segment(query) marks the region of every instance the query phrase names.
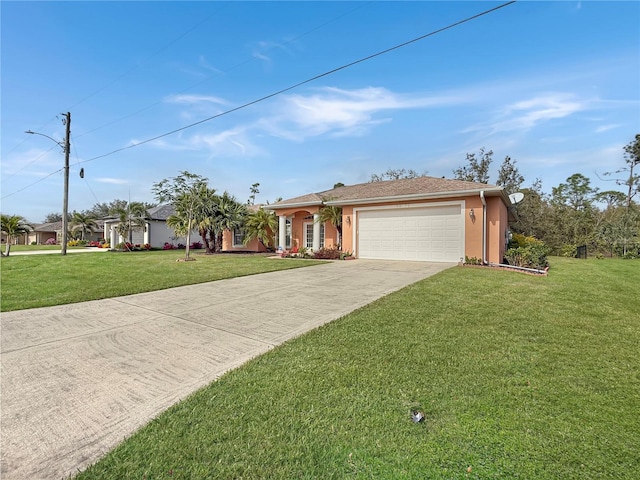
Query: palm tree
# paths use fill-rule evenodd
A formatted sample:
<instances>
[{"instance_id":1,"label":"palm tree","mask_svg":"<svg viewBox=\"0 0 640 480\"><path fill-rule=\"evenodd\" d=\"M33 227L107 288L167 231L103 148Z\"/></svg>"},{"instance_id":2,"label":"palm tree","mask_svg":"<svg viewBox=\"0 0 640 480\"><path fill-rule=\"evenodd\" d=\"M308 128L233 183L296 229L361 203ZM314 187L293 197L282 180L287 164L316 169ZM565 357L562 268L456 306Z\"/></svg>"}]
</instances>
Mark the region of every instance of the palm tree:
<instances>
[{"instance_id":1,"label":"palm tree","mask_svg":"<svg viewBox=\"0 0 640 480\"><path fill-rule=\"evenodd\" d=\"M146 220L149 216L145 205L141 202L129 202L126 207L116 209L115 212L119 217L119 223L116 229L119 235L127 239L128 243L132 243L134 231L144 230L146 224Z\"/></svg>"},{"instance_id":2,"label":"palm tree","mask_svg":"<svg viewBox=\"0 0 640 480\"><path fill-rule=\"evenodd\" d=\"M205 253L209 254L213 253L215 248L214 228L214 220L217 207L217 196L214 188L209 188L205 185L199 192L199 201L195 209L194 216L194 223L197 228L205 247Z\"/></svg>"},{"instance_id":3,"label":"palm tree","mask_svg":"<svg viewBox=\"0 0 640 480\"><path fill-rule=\"evenodd\" d=\"M90 231L95 231L98 227L94 216L90 214L85 214L74 211L70 222L72 234L78 231L82 232L81 233L81 239L85 241L85 235Z\"/></svg>"},{"instance_id":4,"label":"palm tree","mask_svg":"<svg viewBox=\"0 0 640 480\"><path fill-rule=\"evenodd\" d=\"M255 238L266 248L269 249L274 239L274 234L277 230L278 226L278 221L274 212L265 210L261 208L256 211L249 214L246 219L243 226L245 235L244 240L245 247L249 242Z\"/></svg>"},{"instance_id":5,"label":"palm tree","mask_svg":"<svg viewBox=\"0 0 640 480\"><path fill-rule=\"evenodd\" d=\"M221 251L223 234L225 230L233 230L242 226L247 213L246 205L240 202L232 195L225 191L222 196L218 196L215 205L215 211L212 224L216 240L215 245L216 251Z\"/></svg>"},{"instance_id":6,"label":"palm tree","mask_svg":"<svg viewBox=\"0 0 640 480\"><path fill-rule=\"evenodd\" d=\"M32 230L32 226L22 217L17 215L8 215L0 214L0 225L2 233L6 233L6 252L3 254L0 250L0 256L9 256L10 252L11 240L23 234L27 234Z\"/></svg>"},{"instance_id":7,"label":"palm tree","mask_svg":"<svg viewBox=\"0 0 640 480\"><path fill-rule=\"evenodd\" d=\"M321 223L329 222L335 227L338 232L338 246L341 247L342 231L342 208L333 205L329 205L323 207L319 212L319 217L318 221Z\"/></svg>"}]
</instances>

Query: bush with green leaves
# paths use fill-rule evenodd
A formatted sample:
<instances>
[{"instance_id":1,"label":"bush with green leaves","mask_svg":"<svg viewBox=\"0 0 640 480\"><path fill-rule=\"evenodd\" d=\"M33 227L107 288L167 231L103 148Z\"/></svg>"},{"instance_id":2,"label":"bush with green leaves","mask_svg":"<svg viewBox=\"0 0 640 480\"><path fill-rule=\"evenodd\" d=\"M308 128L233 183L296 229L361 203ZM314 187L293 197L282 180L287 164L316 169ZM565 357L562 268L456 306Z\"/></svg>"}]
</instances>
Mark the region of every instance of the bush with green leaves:
<instances>
[{"instance_id":1,"label":"bush with green leaves","mask_svg":"<svg viewBox=\"0 0 640 480\"><path fill-rule=\"evenodd\" d=\"M533 237L529 237L517 234L513 236L510 247L505 254L505 258L508 264L514 266L537 269L544 269L549 266L547 257L550 253L550 249L544 242Z\"/></svg>"}]
</instances>

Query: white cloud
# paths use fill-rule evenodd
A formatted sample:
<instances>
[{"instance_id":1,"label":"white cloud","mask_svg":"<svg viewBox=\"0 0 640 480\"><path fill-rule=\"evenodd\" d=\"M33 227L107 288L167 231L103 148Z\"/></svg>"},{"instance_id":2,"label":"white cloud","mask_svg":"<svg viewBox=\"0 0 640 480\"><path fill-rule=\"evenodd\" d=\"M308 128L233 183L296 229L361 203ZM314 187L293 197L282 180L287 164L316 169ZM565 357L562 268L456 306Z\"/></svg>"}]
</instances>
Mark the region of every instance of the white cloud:
<instances>
[{"instance_id":1,"label":"white cloud","mask_svg":"<svg viewBox=\"0 0 640 480\"><path fill-rule=\"evenodd\" d=\"M541 123L551 120L566 117L587 108L587 103L576 99L572 94L546 94L527 100L517 102L507 107L504 114L508 119L495 125L496 127L509 130L530 129Z\"/></svg>"},{"instance_id":2,"label":"white cloud","mask_svg":"<svg viewBox=\"0 0 640 480\"><path fill-rule=\"evenodd\" d=\"M166 103L170 103L188 105L213 104L222 105L228 105L227 101L221 98L213 96L201 95L195 95L172 95L165 98Z\"/></svg>"},{"instance_id":3,"label":"white cloud","mask_svg":"<svg viewBox=\"0 0 640 480\"><path fill-rule=\"evenodd\" d=\"M307 137L329 134L333 136L358 136L367 133L372 126L390 121L390 118L376 118L379 114L392 111L432 107L462 103L461 97L452 95L435 96L437 97L400 95L383 88L370 87L361 89L349 90L325 87L310 95L299 94L283 96L275 115L261 120L259 125L273 135L290 139L303 140Z\"/></svg>"},{"instance_id":4,"label":"white cloud","mask_svg":"<svg viewBox=\"0 0 640 480\"><path fill-rule=\"evenodd\" d=\"M129 181L124 179L112 178L104 177L100 177L95 179L96 182L109 184L120 185L125 185L129 183Z\"/></svg>"},{"instance_id":5,"label":"white cloud","mask_svg":"<svg viewBox=\"0 0 640 480\"><path fill-rule=\"evenodd\" d=\"M603 125L596 128L595 133L601 133L614 129L621 127L623 125L617 124L609 124L607 125Z\"/></svg>"}]
</instances>

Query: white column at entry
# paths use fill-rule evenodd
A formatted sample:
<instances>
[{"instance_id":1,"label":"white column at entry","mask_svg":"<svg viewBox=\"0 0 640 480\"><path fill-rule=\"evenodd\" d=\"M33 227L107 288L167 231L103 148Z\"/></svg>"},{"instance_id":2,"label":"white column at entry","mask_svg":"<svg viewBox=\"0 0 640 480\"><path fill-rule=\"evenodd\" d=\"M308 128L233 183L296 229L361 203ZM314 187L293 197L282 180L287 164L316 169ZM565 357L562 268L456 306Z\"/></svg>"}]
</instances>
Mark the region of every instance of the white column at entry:
<instances>
[{"instance_id":1,"label":"white column at entry","mask_svg":"<svg viewBox=\"0 0 640 480\"><path fill-rule=\"evenodd\" d=\"M283 247L281 248L286 249L286 216L282 215L283 216L278 216L279 224L279 232L278 247Z\"/></svg>"},{"instance_id":2,"label":"white column at entry","mask_svg":"<svg viewBox=\"0 0 640 480\"><path fill-rule=\"evenodd\" d=\"M111 248L115 248L116 243L117 245L116 228L113 226L111 226L110 229L110 246Z\"/></svg>"},{"instance_id":3,"label":"white column at entry","mask_svg":"<svg viewBox=\"0 0 640 480\"><path fill-rule=\"evenodd\" d=\"M150 223L146 222L145 224L144 233L144 244L150 244Z\"/></svg>"},{"instance_id":4,"label":"white column at entry","mask_svg":"<svg viewBox=\"0 0 640 480\"><path fill-rule=\"evenodd\" d=\"M318 213L313 214L313 222L314 220L313 227L313 250L316 251L320 249L320 238L321 226L319 221L320 217Z\"/></svg>"}]
</instances>

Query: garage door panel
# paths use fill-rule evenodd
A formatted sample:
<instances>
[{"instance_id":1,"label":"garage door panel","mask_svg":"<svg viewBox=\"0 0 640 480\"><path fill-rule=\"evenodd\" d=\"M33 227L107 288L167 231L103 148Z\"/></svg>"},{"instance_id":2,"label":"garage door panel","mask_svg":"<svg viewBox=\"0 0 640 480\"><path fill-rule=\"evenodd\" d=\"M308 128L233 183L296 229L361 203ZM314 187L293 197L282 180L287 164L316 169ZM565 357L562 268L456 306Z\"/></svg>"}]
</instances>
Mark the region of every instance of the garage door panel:
<instances>
[{"instance_id":1,"label":"garage door panel","mask_svg":"<svg viewBox=\"0 0 640 480\"><path fill-rule=\"evenodd\" d=\"M458 261L463 251L463 218L460 204L446 206L369 210L358 211L358 254L360 258L403 260L442 261Z\"/></svg>"}]
</instances>

